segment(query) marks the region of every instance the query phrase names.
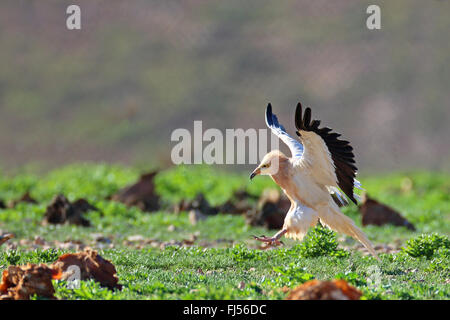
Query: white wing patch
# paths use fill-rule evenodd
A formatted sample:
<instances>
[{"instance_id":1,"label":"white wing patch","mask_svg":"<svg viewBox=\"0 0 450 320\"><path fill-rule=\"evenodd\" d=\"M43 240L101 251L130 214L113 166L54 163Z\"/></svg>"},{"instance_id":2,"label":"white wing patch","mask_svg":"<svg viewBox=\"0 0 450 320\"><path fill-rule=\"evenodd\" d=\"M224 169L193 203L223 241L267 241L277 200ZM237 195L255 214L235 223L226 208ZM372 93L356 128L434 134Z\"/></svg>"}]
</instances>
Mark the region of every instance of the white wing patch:
<instances>
[{"instance_id":1,"label":"white wing patch","mask_svg":"<svg viewBox=\"0 0 450 320\"><path fill-rule=\"evenodd\" d=\"M342 205L347 205L348 203L345 196L341 190L340 190L336 187L330 187L329 185L328 189L330 194L332 194L336 195L337 198L341 204Z\"/></svg>"},{"instance_id":2,"label":"white wing patch","mask_svg":"<svg viewBox=\"0 0 450 320\"><path fill-rule=\"evenodd\" d=\"M278 121L277 117L272 112L272 108L270 102L266 110L266 122L267 126L271 129L272 133L274 134L286 144L290 148L292 158L298 158L302 157L303 151L303 146L298 140L293 138L287 133L285 129Z\"/></svg>"},{"instance_id":3,"label":"white wing patch","mask_svg":"<svg viewBox=\"0 0 450 320\"><path fill-rule=\"evenodd\" d=\"M347 205L348 203L346 195L337 187L329 186L327 187L328 189L330 194L335 194L337 198L342 205ZM354 187L360 190L364 190L361 186L360 182L359 181L355 179L355 185ZM361 198L358 194L354 193L353 192L353 197L359 202L361 202Z\"/></svg>"},{"instance_id":4,"label":"white wing patch","mask_svg":"<svg viewBox=\"0 0 450 320\"><path fill-rule=\"evenodd\" d=\"M330 194L335 194L341 203L344 205L348 203L345 193L339 188L336 173L336 169L330 153L326 144L322 137L312 131L299 130L300 135L300 141L292 137L288 134L283 126L279 123L276 115L272 113L272 107L270 102L266 110L266 123L273 133L287 145L291 152L293 166L298 169L308 173L318 185L325 187ZM354 187L362 190L360 182L354 178ZM359 197L354 194L355 198Z\"/></svg>"}]
</instances>

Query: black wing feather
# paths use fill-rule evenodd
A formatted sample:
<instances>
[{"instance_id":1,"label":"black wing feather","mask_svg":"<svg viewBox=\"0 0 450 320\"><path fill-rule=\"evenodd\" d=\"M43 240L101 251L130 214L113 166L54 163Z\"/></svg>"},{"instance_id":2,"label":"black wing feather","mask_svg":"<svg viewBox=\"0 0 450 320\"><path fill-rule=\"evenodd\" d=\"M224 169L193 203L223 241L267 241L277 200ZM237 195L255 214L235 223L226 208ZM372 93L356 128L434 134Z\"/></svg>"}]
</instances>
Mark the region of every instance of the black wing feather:
<instances>
[{"instance_id":1,"label":"black wing feather","mask_svg":"<svg viewBox=\"0 0 450 320\"><path fill-rule=\"evenodd\" d=\"M331 155L331 157L335 167L335 171L338 185L351 201L357 204L357 202L353 194L354 185L357 168L354 164L355 163L353 150L348 141L344 140L338 139L341 135L334 132L329 127L318 128L320 121L316 120L311 121L311 108L306 108L302 118L302 104L298 102L295 115L295 122L297 130L297 135L301 137L300 131L312 131L319 135L324 141Z\"/></svg>"}]
</instances>

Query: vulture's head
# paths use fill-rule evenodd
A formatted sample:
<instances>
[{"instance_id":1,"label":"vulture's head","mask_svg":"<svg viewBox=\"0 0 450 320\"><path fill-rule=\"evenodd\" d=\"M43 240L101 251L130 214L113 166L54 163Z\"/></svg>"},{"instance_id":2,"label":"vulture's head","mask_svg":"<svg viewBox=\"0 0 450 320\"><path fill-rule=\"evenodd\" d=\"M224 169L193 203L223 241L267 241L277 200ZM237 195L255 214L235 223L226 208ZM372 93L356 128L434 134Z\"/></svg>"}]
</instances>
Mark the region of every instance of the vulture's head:
<instances>
[{"instance_id":1,"label":"vulture's head","mask_svg":"<svg viewBox=\"0 0 450 320\"><path fill-rule=\"evenodd\" d=\"M281 151L277 150L273 150L265 155L260 163L254 171L250 174L250 179L253 179L257 175L276 175L278 172L285 164L288 159Z\"/></svg>"}]
</instances>

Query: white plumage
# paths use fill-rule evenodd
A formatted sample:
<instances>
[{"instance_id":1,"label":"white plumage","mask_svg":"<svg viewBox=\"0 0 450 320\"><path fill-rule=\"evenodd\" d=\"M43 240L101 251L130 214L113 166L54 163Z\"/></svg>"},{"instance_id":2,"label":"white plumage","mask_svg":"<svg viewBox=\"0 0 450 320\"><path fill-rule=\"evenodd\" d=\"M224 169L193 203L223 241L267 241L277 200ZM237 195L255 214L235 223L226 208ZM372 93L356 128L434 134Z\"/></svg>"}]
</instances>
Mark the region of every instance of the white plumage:
<instances>
[{"instance_id":1,"label":"white plumage","mask_svg":"<svg viewBox=\"0 0 450 320\"><path fill-rule=\"evenodd\" d=\"M307 108L303 117L301 104L299 103L296 110L296 126L300 141L291 137L279 123L277 118L272 112L270 103L266 110L266 122L271 131L281 139L290 149L292 156L288 158L278 150L271 151L264 157L260 164L252 173L251 178L258 174L271 176L291 201L291 206L285 218L283 229L272 238L262 237L256 239L271 243L279 243L279 238L284 235L301 241L309 228L315 226L318 220L333 230L347 234L358 240L378 259L372 245L363 232L356 226L352 220L340 212L339 208L330 195L334 193L342 203L347 202L346 197L356 203L356 196L353 192L354 187L361 188L360 183L355 179L356 171L352 149L348 142L337 138L341 135L331 132L330 128L319 128L320 121L316 120L311 121L311 109Z\"/></svg>"}]
</instances>

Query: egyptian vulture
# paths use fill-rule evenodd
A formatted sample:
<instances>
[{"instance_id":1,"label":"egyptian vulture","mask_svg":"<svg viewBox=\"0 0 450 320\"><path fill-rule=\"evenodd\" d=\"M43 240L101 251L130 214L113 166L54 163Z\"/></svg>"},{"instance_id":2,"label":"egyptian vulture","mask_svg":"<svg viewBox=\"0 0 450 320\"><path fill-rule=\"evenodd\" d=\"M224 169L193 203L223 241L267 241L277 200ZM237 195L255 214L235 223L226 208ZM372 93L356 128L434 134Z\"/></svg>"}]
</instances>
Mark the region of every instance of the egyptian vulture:
<instances>
[{"instance_id":1,"label":"egyptian vulture","mask_svg":"<svg viewBox=\"0 0 450 320\"><path fill-rule=\"evenodd\" d=\"M353 150L348 141L339 139L340 134L334 132L328 127L319 128L320 121L311 119L311 109L307 107L303 115L301 102L297 104L295 116L295 123L300 141L291 137L272 112L271 103L266 108L266 123L273 133L277 136L289 147L291 154L290 158L278 150L274 150L265 155L260 164L251 174L250 179L252 179L257 175L269 175L279 185L291 202L291 206L285 218L282 230L272 237L261 236L254 239L274 245L280 244L280 238L284 235L289 238L302 240L309 228L315 226L319 219L322 224L335 231L344 233L360 241L375 257L379 259L371 243L366 236L354 223L350 218L341 213L338 206L331 196L333 193L345 205L346 197L356 204L357 195L353 193L354 187L361 188L360 184L355 178L357 169L355 165Z\"/></svg>"}]
</instances>

